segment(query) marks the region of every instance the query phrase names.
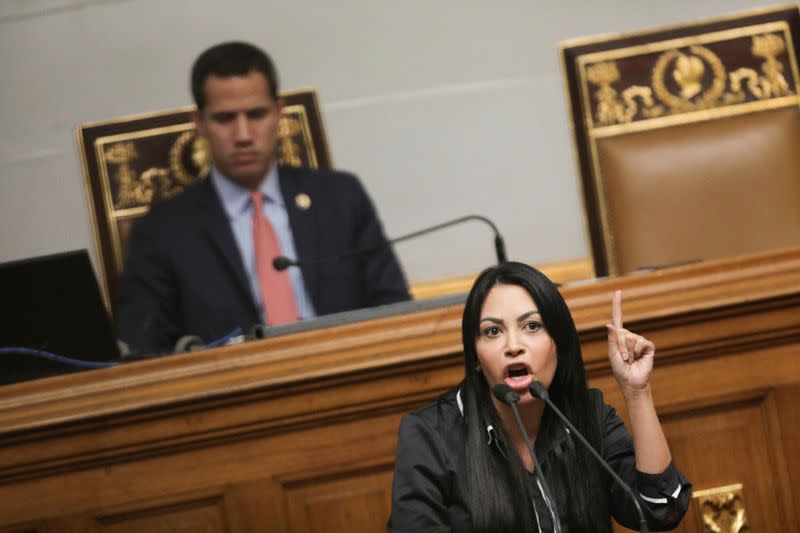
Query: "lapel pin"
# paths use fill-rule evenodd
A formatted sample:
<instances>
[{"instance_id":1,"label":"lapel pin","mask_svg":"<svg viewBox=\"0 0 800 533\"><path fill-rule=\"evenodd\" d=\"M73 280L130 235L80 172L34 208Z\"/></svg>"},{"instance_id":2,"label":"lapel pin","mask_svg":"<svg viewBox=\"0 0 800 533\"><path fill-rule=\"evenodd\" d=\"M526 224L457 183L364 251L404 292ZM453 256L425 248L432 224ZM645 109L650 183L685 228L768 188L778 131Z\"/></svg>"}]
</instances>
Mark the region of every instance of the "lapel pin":
<instances>
[{"instance_id":1,"label":"lapel pin","mask_svg":"<svg viewBox=\"0 0 800 533\"><path fill-rule=\"evenodd\" d=\"M311 205L311 198L305 193L300 193L295 196L295 204L299 209L304 211L309 209Z\"/></svg>"}]
</instances>

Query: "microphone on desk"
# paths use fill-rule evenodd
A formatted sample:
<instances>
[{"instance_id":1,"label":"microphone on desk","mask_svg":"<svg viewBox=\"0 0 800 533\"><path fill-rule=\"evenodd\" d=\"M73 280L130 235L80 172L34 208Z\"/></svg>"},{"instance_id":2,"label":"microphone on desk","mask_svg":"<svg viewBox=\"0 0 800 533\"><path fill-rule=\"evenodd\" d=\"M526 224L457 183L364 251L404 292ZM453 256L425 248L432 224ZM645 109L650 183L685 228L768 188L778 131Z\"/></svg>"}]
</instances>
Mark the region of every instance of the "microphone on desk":
<instances>
[{"instance_id":1,"label":"microphone on desk","mask_svg":"<svg viewBox=\"0 0 800 533\"><path fill-rule=\"evenodd\" d=\"M533 446L530 441L518 411L516 404L520 398L519 394L513 390L510 386L504 383L500 383L494 387L493 394L497 399L510 406L513 412L520 431L534 463L535 473L539 481L545 502L551 514L555 533L561 533L562 530L560 520L560 516L555 506L555 501L552 496L544 476L541 466L536 457Z\"/></svg>"},{"instance_id":2,"label":"microphone on desk","mask_svg":"<svg viewBox=\"0 0 800 533\"><path fill-rule=\"evenodd\" d=\"M632 490L614 471L603 458L568 419L555 405L549 397L549 394L544 384L539 381L534 381L529 387L530 393L535 397L544 401L579 440L590 452L593 456L630 497L634 504L640 519L640 527L639 529L641 533L648 533L648 528L646 520L638 499Z\"/></svg>"},{"instance_id":3,"label":"microphone on desk","mask_svg":"<svg viewBox=\"0 0 800 533\"><path fill-rule=\"evenodd\" d=\"M321 263L332 262L347 258L370 253L406 240L411 239L471 220L479 220L490 226L495 235L494 242L498 265L507 261L504 240L495 224L489 218L479 215L468 215L426 228L369 246L344 252L335 256L324 257L308 261L297 261L284 256L278 256L273 259L273 267L279 272L293 266L313 265Z\"/></svg>"}]
</instances>

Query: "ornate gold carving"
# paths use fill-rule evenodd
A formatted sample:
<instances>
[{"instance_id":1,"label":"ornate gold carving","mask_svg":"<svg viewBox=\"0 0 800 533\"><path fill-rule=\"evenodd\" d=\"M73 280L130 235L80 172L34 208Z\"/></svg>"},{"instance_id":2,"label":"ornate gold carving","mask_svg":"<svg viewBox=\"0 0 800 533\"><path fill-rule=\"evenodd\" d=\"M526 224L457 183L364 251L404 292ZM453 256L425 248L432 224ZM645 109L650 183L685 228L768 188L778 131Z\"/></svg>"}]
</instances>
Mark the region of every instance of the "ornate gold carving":
<instances>
[{"instance_id":1,"label":"ornate gold carving","mask_svg":"<svg viewBox=\"0 0 800 533\"><path fill-rule=\"evenodd\" d=\"M114 175L118 188L118 192L114 205L115 210L137 207L148 206L156 199L168 198L180 192L183 188L206 174L211 166L205 140L197 136L193 130L181 133L169 150L169 168L150 167L137 176L128 164L137 157L135 145L131 142L114 144L105 154L105 162L120 166ZM187 148L189 152L189 158L198 171L192 172L182 161ZM120 146L127 147L128 157L124 158Z\"/></svg>"},{"instance_id":2,"label":"ornate gold carving","mask_svg":"<svg viewBox=\"0 0 800 533\"><path fill-rule=\"evenodd\" d=\"M173 144L169 152L169 162L172 173L180 184L185 187L208 173L211 165L211 155L205 138L198 136L194 130L190 130L181 134ZM191 162L196 170L195 172L191 172L184 163L183 159L186 153L188 149L188 158Z\"/></svg>"},{"instance_id":3,"label":"ornate gold carving","mask_svg":"<svg viewBox=\"0 0 800 533\"><path fill-rule=\"evenodd\" d=\"M660 116L665 113L663 106L655 104L652 91L649 87L639 86L632 86L623 91L622 96L627 105L627 118L626 122L630 122L637 113L638 109L635 99L637 97L641 98L642 104L641 111L646 118L652 118Z\"/></svg>"},{"instance_id":4,"label":"ornate gold carving","mask_svg":"<svg viewBox=\"0 0 800 533\"><path fill-rule=\"evenodd\" d=\"M175 195L181 191L183 187L177 184L168 170L163 168L153 167L143 172L140 178L141 184L147 195L142 200L141 205L150 205L155 197L162 198L168 198Z\"/></svg>"},{"instance_id":5,"label":"ornate gold carving","mask_svg":"<svg viewBox=\"0 0 800 533\"><path fill-rule=\"evenodd\" d=\"M595 105L592 120L594 128L639 121L657 117L691 112L744 103L749 99L766 100L795 94L783 74L784 65L778 58L785 54L787 46L784 37L776 32L751 35L751 53L754 58L762 58L761 75L751 68L741 67L729 72L718 55L707 46L688 44L665 50L657 56L652 68L649 87L633 85L621 91L622 97L613 85L622 79L617 59L585 64L585 80L598 88L593 94ZM645 57L653 52L644 50L638 56ZM636 53L623 58L637 57Z\"/></svg>"},{"instance_id":6,"label":"ornate gold carving","mask_svg":"<svg viewBox=\"0 0 800 533\"><path fill-rule=\"evenodd\" d=\"M783 65L777 61L776 57L782 55L785 51L785 44L783 40L780 36L772 34L767 34L753 37L752 53L756 56L764 58L766 61L762 65L762 69L767 78L764 81L764 97L777 96L782 96L791 94L789 87L782 73L783 69Z\"/></svg>"},{"instance_id":7,"label":"ornate gold carving","mask_svg":"<svg viewBox=\"0 0 800 533\"><path fill-rule=\"evenodd\" d=\"M135 206L139 204L143 201L144 193L141 189L140 184L136 182L136 176L130 165L138 156L134 142L114 143L102 153L105 161L118 167L114 177L117 183L118 188L114 205L115 209L121 209Z\"/></svg>"},{"instance_id":8,"label":"ornate gold carving","mask_svg":"<svg viewBox=\"0 0 800 533\"><path fill-rule=\"evenodd\" d=\"M601 125L611 124L624 121L624 117L623 106L617 101L617 92L610 85L620 79L619 71L615 62L605 62L588 66L586 71L588 80L599 88L595 93L595 97L597 101L597 123Z\"/></svg>"},{"instance_id":9,"label":"ornate gold carving","mask_svg":"<svg viewBox=\"0 0 800 533\"><path fill-rule=\"evenodd\" d=\"M710 50L702 46L691 46L689 49L690 55L686 55L678 50L671 50L661 54L653 68L651 82L656 96L669 107L672 113L678 113L714 107L725 90L726 70L721 60ZM673 94L666 86L666 71L674 64L670 74L680 87L680 95ZM712 81L709 88L703 87L703 81L706 63L710 68L712 75Z\"/></svg>"},{"instance_id":10,"label":"ornate gold carving","mask_svg":"<svg viewBox=\"0 0 800 533\"><path fill-rule=\"evenodd\" d=\"M189 130L180 134L169 150L169 168L153 167L148 168L139 174L132 168L132 164L140 157L135 143L139 137L129 141L117 142L111 140L108 148L102 151L100 163L106 176L113 176L108 184L112 191L116 189L113 201L114 211L149 206L154 200L171 197L181 191L184 187L207 173L209 166L204 141L196 136L194 130ZM198 170L193 173L183 162L184 156L192 161ZM160 135L173 132L157 132L152 135ZM105 169L113 167L113 174ZM187 157L186 152L187 148L191 150Z\"/></svg>"},{"instance_id":11,"label":"ornate gold carving","mask_svg":"<svg viewBox=\"0 0 800 533\"><path fill-rule=\"evenodd\" d=\"M702 60L696 56L687 56L683 54L679 54L673 73L673 76L681 87L681 96L688 101L702 90L702 79L705 69Z\"/></svg>"},{"instance_id":12,"label":"ornate gold carving","mask_svg":"<svg viewBox=\"0 0 800 533\"><path fill-rule=\"evenodd\" d=\"M700 528L707 533L748 533L750 530L742 492L742 483L694 492L693 497L694 505Z\"/></svg>"},{"instance_id":13,"label":"ornate gold carving","mask_svg":"<svg viewBox=\"0 0 800 533\"><path fill-rule=\"evenodd\" d=\"M649 87L639 86L630 86L622 92L622 102L618 99L616 90L610 86L621 78L616 62L610 61L587 66L587 79L600 88L594 93L597 101L597 124L602 125L631 122L639 110L639 106L636 100L638 97L642 102L642 110L648 116L658 116L664 111L660 106L655 106L652 96L652 91Z\"/></svg>"},{"instance_id":14,"label":"ornate gold carving","mask_svg":"<svg viewBox=\"0 0 800 533\"><path fill-rule=\"evenodd\" d=\"M300 147L295 143L294 137L303 132L300 122L285 115L278 124L278 136L280 145L281 159L281 163L290 166L298 167L302 165L302 161Z\"/></svg>"},{"instance_id":15,"label":"ornate gold carving","mask_svg":"<svg viewBox=\"0 0 800 533\"><path fill-rule=\"evenodd\" d=\"M783 75L783 66L776 58L785 52L785 43L781 37L773 34L766 34L753 37L751 52L755 56L766 59L760 66L764 75L760 76L755 70L748 68L740 68L730 74L730 82L731 94L727 95L729 103L736 103L744 101L747 96L743 89L744 86L757 99L775 98L792 94L788 83ZM743 87L742 81L746 82Z\"/></svg>"}]
</instances>

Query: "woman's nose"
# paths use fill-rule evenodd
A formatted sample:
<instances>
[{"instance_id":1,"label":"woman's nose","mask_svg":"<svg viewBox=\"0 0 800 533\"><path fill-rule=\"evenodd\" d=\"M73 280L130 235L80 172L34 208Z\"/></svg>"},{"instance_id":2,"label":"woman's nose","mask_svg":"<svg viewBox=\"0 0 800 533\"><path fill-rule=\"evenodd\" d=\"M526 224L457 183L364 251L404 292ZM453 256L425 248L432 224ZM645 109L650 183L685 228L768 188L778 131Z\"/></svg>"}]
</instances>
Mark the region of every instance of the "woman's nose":
<instances>
[{"instance_id":1,"label":"woman's nose","mask_svg":"<svg viewBox=\"0 0 800 533\"><path fill-rule=\"evenodd\" d=\"M507 334L506 340L505 355L509 357L514 357L519 355L524 349L521 343L518 335L514 333Z\"/></svg>"}]
</instances>

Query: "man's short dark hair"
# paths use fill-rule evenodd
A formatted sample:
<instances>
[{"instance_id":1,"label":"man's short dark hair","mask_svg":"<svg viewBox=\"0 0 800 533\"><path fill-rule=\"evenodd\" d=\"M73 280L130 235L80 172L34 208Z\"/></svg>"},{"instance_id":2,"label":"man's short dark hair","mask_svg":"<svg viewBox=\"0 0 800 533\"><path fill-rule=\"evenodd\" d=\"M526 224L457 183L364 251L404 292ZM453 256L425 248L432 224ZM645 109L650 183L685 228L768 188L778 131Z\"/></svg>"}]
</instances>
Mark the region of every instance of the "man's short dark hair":
<instances>
[{"instance_id":1,"label":"man's short dark hair","mask_svg":"<svg viewBox=\"0 0 800 533\"><path fill-rule=\"evenodd\" d=\"M253 71L259 72L265 76L271 96L274 100L278 100L278 75L272 60L264 51L249 43L234 41L219 44L207 49L196 60L191 71L191 88L194 100L198 109L203 109L206 103L204 88L204 82L211 76L226 77L244 76Z\"/></svg>"}]
</instances>

